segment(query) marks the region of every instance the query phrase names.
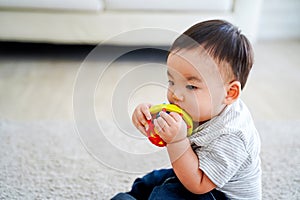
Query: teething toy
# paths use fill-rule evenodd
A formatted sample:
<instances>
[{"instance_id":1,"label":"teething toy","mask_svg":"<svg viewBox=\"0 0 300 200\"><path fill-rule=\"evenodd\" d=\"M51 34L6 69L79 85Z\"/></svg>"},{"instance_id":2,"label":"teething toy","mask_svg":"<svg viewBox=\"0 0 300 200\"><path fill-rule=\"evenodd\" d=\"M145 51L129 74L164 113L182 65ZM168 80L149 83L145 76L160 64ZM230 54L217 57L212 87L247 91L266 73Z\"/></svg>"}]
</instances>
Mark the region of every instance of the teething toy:
<instances>
[{"instance_id":1,"label":"teething toy","mask_svg":"<svg viewBox=\"0 0 300 200\"><path fill-rule=\"evenodd\" d=\"M157 118L160 111L163 111L168 113L172 112L176 112L180 114L187 125L187 136L189 136L192 134L193 128L193 122L191 118L184 110L173 104L158 104L160 105L155 105L150 108L150 112L152 116L153 119ZM148 138L151 142L152 143L157 146L162 147L166 146L166 142L162 140L162 139L158 134L155 128L152 120L148 120L148 125L149 127L147 131L146 130Z\"/></svg>"}]
</instances>

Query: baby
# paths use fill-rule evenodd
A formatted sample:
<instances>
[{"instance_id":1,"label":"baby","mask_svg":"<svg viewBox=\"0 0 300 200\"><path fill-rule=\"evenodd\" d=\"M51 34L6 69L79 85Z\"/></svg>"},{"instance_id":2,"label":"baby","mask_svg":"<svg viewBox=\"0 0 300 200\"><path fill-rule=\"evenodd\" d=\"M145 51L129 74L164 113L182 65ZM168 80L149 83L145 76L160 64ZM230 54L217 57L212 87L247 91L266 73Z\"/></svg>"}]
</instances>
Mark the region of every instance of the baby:
<instances>
[{"instance_id":1,"label":"baby","mask_svg":"<svg viewBox=\"0 0 300 200\"><path fill-rule=\"evenodd\" d=\"M165 169L155 170L141 178L136 179L130 192L117 194L113 199L237 199L261 199L260 141L259 136L247 107L240 98L241 91L244 87L253 64L253 51L250 43L244 35L234 26L228 22L220 20L211 20L195 24L176 39L171 48L167 60L167 72L169 83L167 97L170 103L174 104L185 110L192 117L194 128L192 136L187 137L187 127L180 115L174 112L169 113L161 112L158 118L153 120L155 127L161 138L167 143L166 147L172 165L172 169ZM145 135L148 128L147 120L152 119L149 109L152 104L144 103L137 106L132 117L133 124Z\"/></svg>"}]
</instances>

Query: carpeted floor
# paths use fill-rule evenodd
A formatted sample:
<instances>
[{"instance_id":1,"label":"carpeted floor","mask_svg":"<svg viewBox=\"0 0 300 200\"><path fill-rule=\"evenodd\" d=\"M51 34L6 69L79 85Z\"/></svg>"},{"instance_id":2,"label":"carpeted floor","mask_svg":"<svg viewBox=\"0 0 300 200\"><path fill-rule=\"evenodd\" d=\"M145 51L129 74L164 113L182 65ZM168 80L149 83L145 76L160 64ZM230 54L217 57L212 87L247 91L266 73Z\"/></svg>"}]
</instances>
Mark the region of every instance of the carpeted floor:
<instances>
[{"instance_id":1,"label":"carpeted floor","mask_svg":"<svg viewBox=\"0 0 300 200\"><path fill-rule=\"evenodd\" d=\"M68 46L37 44L1 44L0 66L0 199L107 199L117 192L128 190L133 180L150 170L169 166L166 152L151 145L148 140L135 133L129 125L130 121L125 121L136 103L145 101L162 103L165 93L158 84L148 85L148 79L153 74L147 73L140 77L133 76L140 65L156 73L160 66L154 66L153 63L159 64L165 62L165 55L150 49L132 54L111 65L102 78L95 93L95 103L93 111L102 129L98 130L95 125L85 124L78 128L73 121L74 117L85 117L85 106L79 107L80 112L74 115L74 85L82 62L94 47L88 46ZM299 112L300 92L300 58L300 40L292 41L279 41L259 42L254 45L255 53L255 63L242 97L252 114L261 135L262 145L261 153L263 174L263 198L268 200L279 199L300 200L300 116ZM89 63L92 69L104 65L119 47L104 47L104 53ZM142 85L125 97L118 95L123 85L127 86L139 79L145 79ZM113 114L124 113L118 120L126 131L122 132L115 125L111 108L117 108ZM93 70L90 70L88 75L93 75ZM84 97L83 91L78 97ZM90 82L88 76L85 81Z\"/></svg>"},{"instance_id":2,"label":"carpeted floor","mask_svg":"<svg viewBox=\"0 0 300 200\"><path fill-rule=\"evenodd\" d=\"M126 162L126 157L122 160L113 153L102 159L88 152L89 146L84 147L75 129L74 124L70 122L55 121L21 122L1 120L0 125L0 170L1 174L0 179L0 199L103 199L107 199L118 192L128 190L135 177L142 175L142 173L123 172L122 168L117 169L115 165L108 166L107 163L111 163ZM263 199L284 199L295 200L300 198L300 190L299 186L300 182L300 142L299 138L300 126L300 121L260 121L256 123L261 136L262 144L262 149L261 153L263 173ZM148 152L147 161L154 168L164 167L161 162L157 162L156 154L153 150L152 154ZM132 167L141 167L141 169L149 170L152 168L147 168L145 161L141 157L141 160L136 159L135 163L131 163ZM126 135L115 138L117 143L126 141ZM140 152L144 152L148 151L147 147L140 148ZM167 159L165 152L161 152L161 158ZM101 147L103 140L94 141ZM105 123L104 128L109 129L110 123ZM125 144L130 147L131 143Z\"/></svg>"}]
</instances>

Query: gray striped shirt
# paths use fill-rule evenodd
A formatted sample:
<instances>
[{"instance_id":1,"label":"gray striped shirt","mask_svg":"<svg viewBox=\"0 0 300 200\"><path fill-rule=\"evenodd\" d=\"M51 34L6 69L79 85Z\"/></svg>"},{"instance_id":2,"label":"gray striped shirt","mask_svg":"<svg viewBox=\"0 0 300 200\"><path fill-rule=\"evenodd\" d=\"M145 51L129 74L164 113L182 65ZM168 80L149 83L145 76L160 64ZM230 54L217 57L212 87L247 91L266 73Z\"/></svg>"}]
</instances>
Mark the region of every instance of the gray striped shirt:
<instances>
[{"instance_id":1,"label":"gray striped shirt","mask_svg":"<svg viewBox=\"0 0 300 200\"><path fill-rule=\"evenodd\" d=\"M226 194L227 198L240 200L245 199L261 199L261 176L260 159L259 155L260 151L260 140L259 135L255 127L251 116L246 106L241 100L238 100L234 103L226 107L220 114L209 121L201 125L194 130L194 134L189 138L193 148L199 159L199 168L209 177L211 181L217 185L217 189Z\"/></svg>"}]
</instances>

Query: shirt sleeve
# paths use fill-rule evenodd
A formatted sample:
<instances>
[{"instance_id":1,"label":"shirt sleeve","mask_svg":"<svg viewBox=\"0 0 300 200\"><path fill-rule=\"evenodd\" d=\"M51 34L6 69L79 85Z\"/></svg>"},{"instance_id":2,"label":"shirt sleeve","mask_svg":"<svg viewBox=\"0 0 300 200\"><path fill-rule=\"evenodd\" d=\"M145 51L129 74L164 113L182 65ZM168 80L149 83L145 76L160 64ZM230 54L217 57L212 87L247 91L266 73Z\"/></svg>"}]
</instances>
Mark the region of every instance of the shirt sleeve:
<instances>
[{"instance_id":1,"label":"shirt sleeve","mask_svg":"<svg viewBox=\"0 0 300 200\"><path fill-rule=\"evenodd\" d=\"M221 136L206 146L198 148L195 151L198 156L199 160L199 168L208 176L210 180L220 188L222 188L226 183L232 179L232 178L246 161L248 157L248 154L246 150L245 145L242 139L235 135L227 134Z\"/></svg>"}]
</instances>

